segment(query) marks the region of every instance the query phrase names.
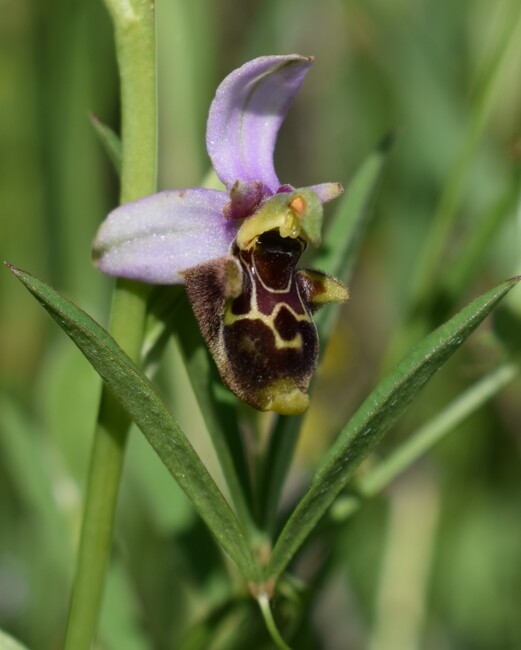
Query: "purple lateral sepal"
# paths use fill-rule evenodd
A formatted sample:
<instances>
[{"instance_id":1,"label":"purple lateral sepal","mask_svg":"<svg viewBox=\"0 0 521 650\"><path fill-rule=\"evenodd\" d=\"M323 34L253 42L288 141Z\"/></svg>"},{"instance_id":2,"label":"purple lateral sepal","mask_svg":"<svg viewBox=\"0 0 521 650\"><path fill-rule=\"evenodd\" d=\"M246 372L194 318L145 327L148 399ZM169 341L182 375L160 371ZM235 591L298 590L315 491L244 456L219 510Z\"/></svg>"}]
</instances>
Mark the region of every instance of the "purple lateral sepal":
<instances>
[{"instance_id":1,"label":"purple lateral sepal","mask_svg":"<svg viewBox=\"0 0 521 650\"><path fill-rule=\"evenodd\" d=\"M96 266L107 274L155 284L175 284L184 282L183 271L213 258L226 255L240 224L223 218L223 210L230 197L225 192L200 188L164 191L134 202L123 205L110 213L100 228L93 249L93 259Z\"/></svg>"},{"instance_id":2,"label":"purple lateral sepal","mask_svg":"<svg viewBox=\"0 0 521 650\"><path fill-rule=\"evenodd\" d=\"M207 129L207 149L218 177L229 191L237 180L249 183L260 181L274 194L280 186L274 167L273 156L278 131L295 97L314 58L295 55L261 57L247 63L227 76L218 88L210 110Z\"/></svg>"}]
</instances>

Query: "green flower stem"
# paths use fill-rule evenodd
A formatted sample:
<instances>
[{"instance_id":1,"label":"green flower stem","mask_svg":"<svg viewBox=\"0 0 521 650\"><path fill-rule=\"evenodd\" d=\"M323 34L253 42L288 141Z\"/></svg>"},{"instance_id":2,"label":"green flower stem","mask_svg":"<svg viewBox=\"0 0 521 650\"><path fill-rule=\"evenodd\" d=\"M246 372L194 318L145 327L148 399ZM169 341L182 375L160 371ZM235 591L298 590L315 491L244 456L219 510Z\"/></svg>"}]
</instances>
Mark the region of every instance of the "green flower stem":
<instances>
[{"instance_id":1,"label":"green flower stem","mask_svg":"<svg viewBox=\"0 0 521 650\"><path fill-rule=\"evenodd\" d=\"M276 647L282 650L291 650L290 646L286 644L276 626L271 610L269 602L269 596L265 593L261 593L257 598L258 603L268 631L274 642Z\"/></svg>"},{"instance_id":2,"label":"green flower stem","mask_svg":"<svg viewBox=\"0 0 521 650\"><path fill-rule=\"evenodd\" d=\"M281 494L290 469L298 441L303 420L303 416L279 416L278 420L271 436L263 465L261 469L261 475L258 488L259 510L259 519L261 527L271 536L276 532L277 518Z\"/></svg>"},{"instance_id":3,"label":"green flower stem","mask_svg":"<svg viewBox=\"0 0 521 650\"><path fill-rule=\"evenodd\" d=\"M452 431L479 408L519 376L521 369L517 363L505 363L478 381L464 392L439 414L420 428L394 452L380 462L356 483L355 493L338 500L333 507L331 513L333 519L343 521L356 512L365 500L378 494L427 452L446 435Z\"/></svg>"},{"instance_id":4,"label":"green flower stem","mask_svg":"<svg viewBox=\"0 0 521 650\"><path fill-rule=\"evenodd\" d=\"M103 589L104 579L111 544L114 516L130 420L108 390L104 387L101 399L98 421L93 447L76 576L73 592L65 645L65 650L89 650L95 635ZM148 0L105 0L114 24L121 83L122 124L121 197L123 203L151 194L156 190L156 151L157 145L155 24L153 3ZM113 298L110 331L119 344L133 360L139 361L144 333L148 289L138 283L122 280L117 282Z\"/></svg>"}]
</instances>

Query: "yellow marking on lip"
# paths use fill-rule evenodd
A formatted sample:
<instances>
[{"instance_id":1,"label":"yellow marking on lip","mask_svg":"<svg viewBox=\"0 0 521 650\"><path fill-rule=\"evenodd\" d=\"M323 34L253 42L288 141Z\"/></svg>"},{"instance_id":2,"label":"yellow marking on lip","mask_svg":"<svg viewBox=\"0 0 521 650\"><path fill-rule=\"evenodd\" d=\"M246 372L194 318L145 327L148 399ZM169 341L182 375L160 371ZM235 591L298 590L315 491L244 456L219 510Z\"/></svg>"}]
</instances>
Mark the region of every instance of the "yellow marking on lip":
<instances>
[{"instance_id":1,"label":"yellow marking on lip","mask_svg":"<svg viewBox=\"0 0 521 650\"><path fill-rule=\"evenodd\" d=\"M224 326L229 326L241 320L249 320L253 321L258 320L271 329L275 338L275 345L276 349L302 349L303 345L302 336L299 331L291 340L283 339L280 334L275 325L275 320L283 306L287 308L295 318L298 321L312 322L311 317L307 314L297 315L290 307L284 303L278 303L272 314L268 315L262 313L257 310L253 309L246 314L233 314L229 308L226 308L224 316Z\"/></svg>"},{"instance_id":2,"label":"yellow marking on lip","mask_svg":"<svg viewBox=\"0 0 521 650\"><path fill-rule=\"evenodd\" d=\"M252 307L246 314L235 314L228 308L225 309L225 324L232 324L238 320L249 319L271 320L275 321L281 309L285 307L297 321L313 322L311 317L308 313L298 314L285 302L278 302L275 308L271 314L267 315L259 311L256 307Z\"/></svg>"}]
</instances>

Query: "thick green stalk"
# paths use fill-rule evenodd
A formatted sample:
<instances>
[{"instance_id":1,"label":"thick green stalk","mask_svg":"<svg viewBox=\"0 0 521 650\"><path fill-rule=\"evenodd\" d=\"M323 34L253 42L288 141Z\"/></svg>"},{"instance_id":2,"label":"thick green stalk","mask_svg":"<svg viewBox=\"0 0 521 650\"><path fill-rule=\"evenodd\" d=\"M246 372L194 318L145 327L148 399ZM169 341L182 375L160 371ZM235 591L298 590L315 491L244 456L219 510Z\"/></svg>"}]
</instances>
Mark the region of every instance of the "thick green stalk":
<instances>
[{"instance_id":1,"label":"thick green stalk","mask_svg":"<svg viewBox=\"0 0 521 650\"><path fill-rule=\"evenodd\" d=\"M81 540L65 645L66 650L89 650L95 635L103 590L104 578L111 545L113 524L125 447L130 420L105 387L102 394L92 454ZM121 83L122 135L121 202L124 203L152 193L156 190L156 152L157 142L156 97L156 59L154 5L148 0L106 0L114 25ZM123 280L117 282L113 299L110 331L120 345L135 362L139 360L143 338L148 290L140 284Z\"/></svg>"}]
</instances>

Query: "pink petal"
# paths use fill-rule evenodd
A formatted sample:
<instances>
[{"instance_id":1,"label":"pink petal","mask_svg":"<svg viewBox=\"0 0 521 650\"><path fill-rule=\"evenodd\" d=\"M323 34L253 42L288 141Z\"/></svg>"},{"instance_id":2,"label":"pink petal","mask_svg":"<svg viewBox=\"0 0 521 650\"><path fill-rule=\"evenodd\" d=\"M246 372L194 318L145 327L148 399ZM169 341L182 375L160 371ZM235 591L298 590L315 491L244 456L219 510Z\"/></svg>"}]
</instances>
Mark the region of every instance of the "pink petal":
<instances>
[{"instance_id":1,"label":"pink petal","mask_svg":"<svg viewBox=\"0 0 521 650\"><path fill-rule=\"evenodd\" d=\"M224 218L222 211L228 200L227 193L214 190L194 188L188 189L164 191L119 207L110 213L99 229L93 248L94 263L105 273L155 284L170 284L183 283L182 272L188 268L226 254L238 228L238 224Z\"/></svg>"},{"instance_id":2,"label":"pink petal","mask_svg":"<svg viewBox=\"0 0 521 650\"><path fill-rule=\"evenodd\" d=\"M237 180L245 182L262 181L272 193L276 192L280 184L274 169L273 154L278 131L307 72L313 61L313 57L305 57L298 55L260 57L250 61L226 77L219 87L210 109L207 130L207 148L214 168L221 181L230 189Z\"/></svg>"}]
</instances>

